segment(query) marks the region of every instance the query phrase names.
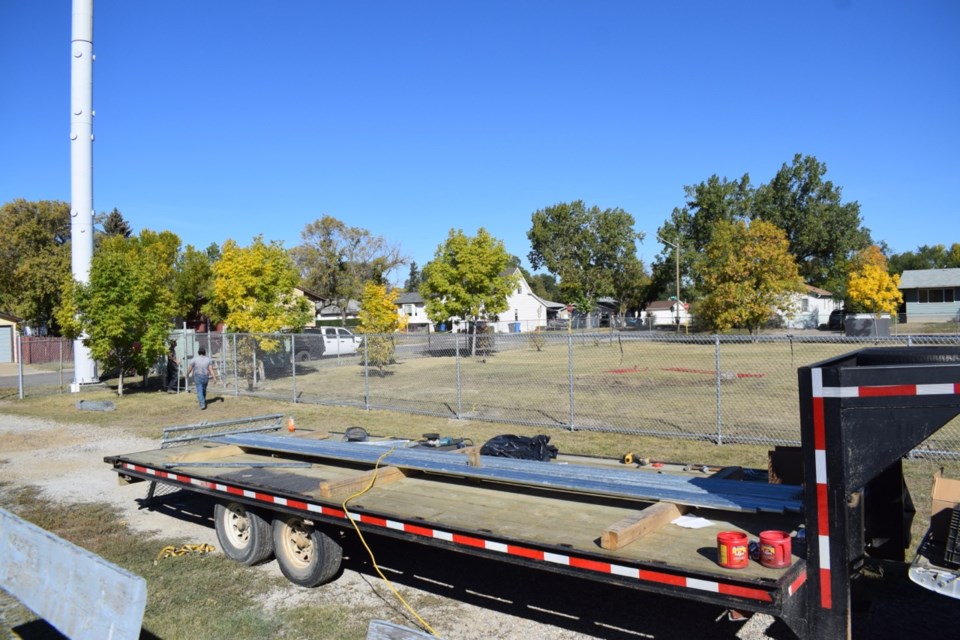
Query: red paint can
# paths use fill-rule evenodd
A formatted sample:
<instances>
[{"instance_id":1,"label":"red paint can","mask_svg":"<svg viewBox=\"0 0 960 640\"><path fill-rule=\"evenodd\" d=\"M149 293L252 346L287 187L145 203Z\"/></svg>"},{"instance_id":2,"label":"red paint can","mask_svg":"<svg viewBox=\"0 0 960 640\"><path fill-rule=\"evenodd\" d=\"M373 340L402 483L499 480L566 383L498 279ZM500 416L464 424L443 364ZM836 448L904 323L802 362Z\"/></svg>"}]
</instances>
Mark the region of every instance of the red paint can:
<instances>
[{"instance_id":1,"label":"red paint can","mask_svg":"<svg viewBox=\"0 0 960 640\"><path fill-rule=\"evenodd\" d=\"M724 568L739 569L748 566L749 557L748 552L748 539L746 534L741 532L722 532L717 535L718 559L718 564Z\"/></svg>"},{"instance_id":2,"label":"red paint can","mask_svg":"<svg viewBox=\"0 0 960 640\"><path fill-rule=\"evenodd\" d=\"M761 565L771 568L782 568L790 566L791 562L791 540L790 536L787 532L772 530L760 532L759 537L760 559Z\"/></svg>"}]
</instances>

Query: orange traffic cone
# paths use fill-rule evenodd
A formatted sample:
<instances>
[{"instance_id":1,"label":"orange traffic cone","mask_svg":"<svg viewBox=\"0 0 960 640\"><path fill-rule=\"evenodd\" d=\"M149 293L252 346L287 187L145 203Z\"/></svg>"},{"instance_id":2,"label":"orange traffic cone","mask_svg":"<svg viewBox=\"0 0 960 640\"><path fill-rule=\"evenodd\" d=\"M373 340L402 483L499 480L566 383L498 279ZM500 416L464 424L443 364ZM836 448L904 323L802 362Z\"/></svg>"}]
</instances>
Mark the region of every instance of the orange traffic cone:
<instances>
[{"instance_id":1,"label":"orange traffic cone","mask_svg":"<svg viewBox=\"0 0 960 640\"><path fill-rule=\"evenodd\" d=\"M290 416L287 421L287 428L289 432L294 432L295 430L295 426L294 417Z\"/></svg>"}]
</instances>

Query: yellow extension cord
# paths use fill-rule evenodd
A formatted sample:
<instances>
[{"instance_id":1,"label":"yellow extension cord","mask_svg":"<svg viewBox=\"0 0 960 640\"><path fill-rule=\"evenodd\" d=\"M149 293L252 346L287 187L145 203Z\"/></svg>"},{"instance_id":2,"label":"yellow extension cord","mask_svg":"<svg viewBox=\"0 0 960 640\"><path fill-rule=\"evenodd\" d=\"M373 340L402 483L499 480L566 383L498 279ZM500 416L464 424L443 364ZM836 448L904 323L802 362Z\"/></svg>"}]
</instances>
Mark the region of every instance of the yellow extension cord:
<instances>
[{"instance_id":1,"label":"yellow extension cord","mask_svg":"<svg viewBox=\"0 0 960 640\"><path fill-rule=\"evenodd\" d=\"M209 544L184 544L179 547L171 545L165 546L160 552L154 562L156 566L160 560L170 557L179 556L183 556L189 554L198 554L204 556L216 550L215 547Z\"/></svg>"},{"instance_id":2,"label":"yellow extension cord","mask_svg":"<svg viewBox=\"0 0 960 640\"><path fill-rule=\"evenodd\" d=\"M374 486L381 461L396 449L392 447L377 459L374 468L374 473L368 485L362 490L346 498L342 503L343 511L358 535L371 560L373 567L395 596L404 606L431 635L439 637L435 630L421 617L403 597L381 570L371 549L368 545L348 508L347 503L364 494Z\"/></svg>"}]
</instances>

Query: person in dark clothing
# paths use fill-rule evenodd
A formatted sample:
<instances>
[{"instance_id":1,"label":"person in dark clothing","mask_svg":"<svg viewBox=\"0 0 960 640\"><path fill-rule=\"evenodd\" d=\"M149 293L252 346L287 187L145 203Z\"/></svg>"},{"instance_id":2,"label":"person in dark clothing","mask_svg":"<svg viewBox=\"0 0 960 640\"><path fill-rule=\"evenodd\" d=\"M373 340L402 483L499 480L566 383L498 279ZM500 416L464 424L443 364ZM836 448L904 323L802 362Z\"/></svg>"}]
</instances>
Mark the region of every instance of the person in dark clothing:
<instances>
[{"instance_id":1,"label":"person in dark clothing","mask_svg":"<svg viewBox=\"0 0 960 640\"><path fill-rule=\"evenodd\" d=\"M164 388L169 393L175 393L178 389L179 367L179 361L176 352L177 342L171 339L167 355L166 372L164 382Z\"/></svg>"}]
</instances>

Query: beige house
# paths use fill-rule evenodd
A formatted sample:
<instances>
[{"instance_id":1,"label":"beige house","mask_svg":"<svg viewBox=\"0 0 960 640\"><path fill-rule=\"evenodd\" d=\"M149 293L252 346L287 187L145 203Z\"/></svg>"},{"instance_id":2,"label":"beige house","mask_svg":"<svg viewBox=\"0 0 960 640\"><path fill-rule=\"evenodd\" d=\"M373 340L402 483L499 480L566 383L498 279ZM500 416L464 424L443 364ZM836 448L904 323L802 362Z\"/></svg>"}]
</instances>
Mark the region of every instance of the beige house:
<instances>
[{"instance_id":1,"label":"beige house","mask_svg":"<svg viewBox=\"0 0 960 640\"><path fill-rule=\"evenodd\" d=\"M18 362L18 358L16 337L18 334L18 327L23 321L22 319L7 313L0 312L0 364Z\"/></svg>"}]
</instances>

